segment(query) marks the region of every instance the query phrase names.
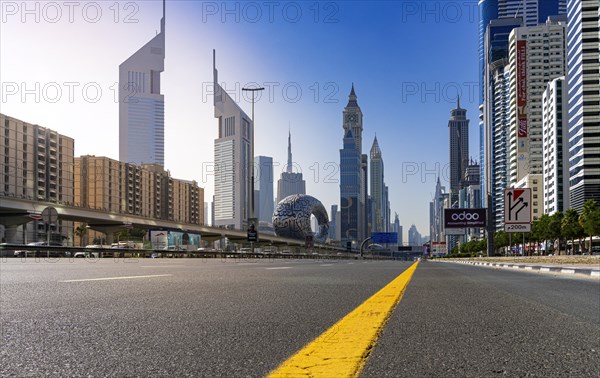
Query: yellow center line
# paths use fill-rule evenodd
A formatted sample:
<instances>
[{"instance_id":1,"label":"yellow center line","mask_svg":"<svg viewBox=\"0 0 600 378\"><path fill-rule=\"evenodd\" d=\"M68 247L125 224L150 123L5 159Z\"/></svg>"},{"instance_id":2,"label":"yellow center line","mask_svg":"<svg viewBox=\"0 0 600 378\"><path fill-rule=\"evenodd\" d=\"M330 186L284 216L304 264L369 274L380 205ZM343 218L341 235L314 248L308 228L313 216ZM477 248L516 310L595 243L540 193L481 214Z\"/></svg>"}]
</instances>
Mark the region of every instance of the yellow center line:
<instances>
[{"instance_id":1,"label":"yellow center line","mask_svg":"<svg viewBox=\"0 0 600 378\"><path fill-rule=\"evenodd\" d=\"M418 264L416 261L409 268L379 291L295 354L289 358L267 376L268 378L285 377L356 377L360 373L369 354L392 311L400 300Z\"/></svg>"}]
</instances>

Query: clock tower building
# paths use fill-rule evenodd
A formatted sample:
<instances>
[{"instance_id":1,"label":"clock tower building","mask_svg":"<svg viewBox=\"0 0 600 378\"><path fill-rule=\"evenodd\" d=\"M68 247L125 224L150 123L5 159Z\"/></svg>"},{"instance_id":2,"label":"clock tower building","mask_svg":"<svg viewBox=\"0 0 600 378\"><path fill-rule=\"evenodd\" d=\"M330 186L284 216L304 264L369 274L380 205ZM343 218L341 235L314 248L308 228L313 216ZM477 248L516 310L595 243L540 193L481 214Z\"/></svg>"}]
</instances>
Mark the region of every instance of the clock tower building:
<instances>
[{"instance_id":1,"label":"clock tower building","mask_svg":"<svg viewBox=\"0 0 600 378\"><path fill-rule=\"evenodd\" d=\"M342 222L340 226L342 231L341 238L343 243L353 242L356 249L367 236L368 230L367 194L368 160L367 155L362 153L363 114L358 104L354 86L352 85L348 103L343 111L344 149L340 150L341 156L340 173L341 177L340 194L340 202ZM350 136L354 139L352 144L348 140ZM354 149L354 153L350 153L350 149Z\"/></svg>"},{"instance_id":2,"label":"clock tower building","mask_svg":"<svg viewBox=\"0 0 600 378\"><path fill-rule=\"evenodd\" d=\"M349 96L349 100L343 112L344 122L343 120L344 136L349 128L350 128L355 139L355 143L356 147L361 154L362 152L362 142L363 120L363 115L361 110L357 102L357 97L355 93L354 86L352 85L351 91Z\"/></svg>"}]
</instances>

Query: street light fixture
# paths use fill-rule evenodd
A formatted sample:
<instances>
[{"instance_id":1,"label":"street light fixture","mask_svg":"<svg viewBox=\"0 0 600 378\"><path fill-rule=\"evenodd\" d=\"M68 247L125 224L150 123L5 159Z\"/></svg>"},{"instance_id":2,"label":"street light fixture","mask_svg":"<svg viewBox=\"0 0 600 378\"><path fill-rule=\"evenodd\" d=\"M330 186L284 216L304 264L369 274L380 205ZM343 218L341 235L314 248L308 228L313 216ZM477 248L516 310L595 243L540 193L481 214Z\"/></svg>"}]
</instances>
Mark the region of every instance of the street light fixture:
<instances>
[{"instance_id":1,"label":"street light fixture","mask_svg":"<svg viewBox=\"0 0 600 378\"><path fill-rule=\"evenodd\" d=\"M251 220L255 220L255 208L254 204L255 200L254 195L254 178L255 174L254 159L254 124L255 126L254 117L254 112L255 94L257 91L261 91L266 88L260 87L258 88L242 88L242 91L248 91L252 93L252 118L251 141L251 163L252 167L251 180ZM248 227L250 227L250 219L248 222Z\"/></svg>"}]
</instances>

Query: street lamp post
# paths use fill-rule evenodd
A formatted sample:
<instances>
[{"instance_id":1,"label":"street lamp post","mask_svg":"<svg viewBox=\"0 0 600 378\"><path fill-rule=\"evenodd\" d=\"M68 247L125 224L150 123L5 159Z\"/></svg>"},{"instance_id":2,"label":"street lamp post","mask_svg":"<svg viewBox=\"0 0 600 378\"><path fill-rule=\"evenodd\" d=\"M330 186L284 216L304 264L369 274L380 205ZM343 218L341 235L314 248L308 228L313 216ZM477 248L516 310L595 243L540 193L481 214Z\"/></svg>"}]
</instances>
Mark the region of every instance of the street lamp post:
<instances>
[{"instance_id":1,"label":"street lamp post","mask_svg":"<svg viewBox=\"0 0 600 378\"><path fill-rule=\"evenodd\" d=\"M248 91L252 93L252 118L251 141L251 163L252 167L251 178L251 220L255 220L255 208L254 201L255 203L254 192L254 179L255 175L254 158L254 130L255 126L254 117L254 112L255 94L257 91L261 91L265 89L263 86L258 88L242 88L242 91ZM250 219L248 222L248 227L250 227ZM258 225L255 225L257 229Z\"/></svg>"}]
</instances>

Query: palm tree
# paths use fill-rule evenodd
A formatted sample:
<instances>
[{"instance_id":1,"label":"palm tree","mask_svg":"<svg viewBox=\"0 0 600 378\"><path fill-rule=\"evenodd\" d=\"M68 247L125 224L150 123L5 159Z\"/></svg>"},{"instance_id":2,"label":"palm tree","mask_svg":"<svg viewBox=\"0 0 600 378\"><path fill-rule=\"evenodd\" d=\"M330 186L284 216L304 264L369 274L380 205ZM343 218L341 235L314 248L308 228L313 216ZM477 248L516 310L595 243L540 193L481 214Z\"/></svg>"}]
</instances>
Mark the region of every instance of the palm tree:
<instances>
[{"instance_id":1,"label":"palm tree","mask_svg":"<svg viewBox=\"0 0 600 378\"><path fill-rule=\"evenodd\" d=\"M549 235L555 242L558 238L558 256L561 252L560 248L562 237L562 231L561 226L562 220L564 216L562 212L557 212L549 217L548 232ZM554 247L554 242L553 245ZM553 251L554 253L554 248Z\"/></svg>"},{"instance_id":2,"label":"palm tree","mask_svg":"<svg viewBox=\"0 0 600 378\"><path fill-rule=\"evenodd\" d=\"M498 231L493 235L494 241L494 247L497 251L501 248L505 247L509 245L509 239L508 234L504 231Z\"/></svg>"},{"instance_id":3,"label":"palm tree","mask_svg":"<svg viewBox=\"0 0 600 378\"><path fill-rule=\"evenodd\" d=\"M583 228L586 234L590 236L589 248L589 252L593 251L592 250L592 238L596 235L600 235L600 209L597 204L595 200L592 199L585 201L582 212L579 217L579 223Z\"/></svg>"},{"instance_id":4,"label":"palm tree","mask_svg":"<svg viewBox=\"0 0 600 378\"><path fill-rule=\"evenodd\" d=\"M88 229L87 230L87 226L85 223L81 223L75 230L75 235L79 237L80 239L80 246L84 246L84 237L87 233Z\"/></svg>"},{"instance_id":5,"label":"palm tree","mask_svg":"<svg viewBox=\"0 0 600 378\"><path fill-rule=\"evenodd\" d=\"M579 223L579 215L575 209L570 208L566 212L563 218L561 223L561 227L562 233L564 237L571 240L571 254L574 254L575 249L574 244L574 238L581 238L584 234L583 229Z\"/></svg>"}]
</instances>

